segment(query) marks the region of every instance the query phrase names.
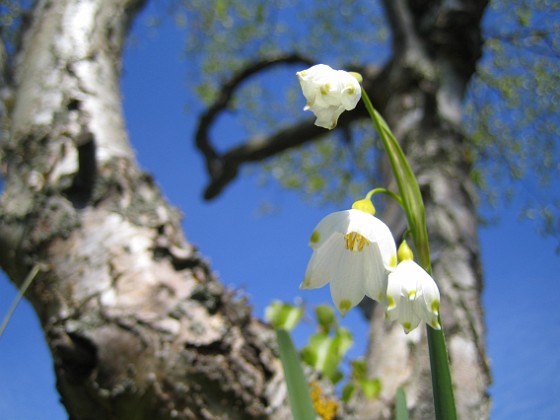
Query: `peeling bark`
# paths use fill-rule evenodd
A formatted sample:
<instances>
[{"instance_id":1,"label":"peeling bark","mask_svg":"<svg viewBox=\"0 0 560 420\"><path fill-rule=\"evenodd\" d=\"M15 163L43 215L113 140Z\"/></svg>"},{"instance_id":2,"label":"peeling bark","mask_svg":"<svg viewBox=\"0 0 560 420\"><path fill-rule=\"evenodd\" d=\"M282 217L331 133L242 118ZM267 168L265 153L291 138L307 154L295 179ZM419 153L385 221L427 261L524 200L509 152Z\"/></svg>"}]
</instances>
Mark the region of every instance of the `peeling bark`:
<instances>
[{"instance_id":1,"label":"peeling bark","mask_svg":"<svg viewBox=\"0 0 560 420\"><path fill-rule=\"evenodd\" d=\"M15 63L13 94L15 101L8 123L9 137L3 140L2 149L7 166L6 186L0 201L0 264L17 286L34 266L42 268L27 295L39 316L55 365L57 387L71 419L253 418L286 418L286 397L280 363L274 349L274 334L250 314L249 304L223 288L206 263L181 234L179 213L165 202L152 179L138 169L124 128L119 87L122 45L131 19L144 2L140 0L115 2L110 0L38 1Z\"/></svg>"}]
</instances>

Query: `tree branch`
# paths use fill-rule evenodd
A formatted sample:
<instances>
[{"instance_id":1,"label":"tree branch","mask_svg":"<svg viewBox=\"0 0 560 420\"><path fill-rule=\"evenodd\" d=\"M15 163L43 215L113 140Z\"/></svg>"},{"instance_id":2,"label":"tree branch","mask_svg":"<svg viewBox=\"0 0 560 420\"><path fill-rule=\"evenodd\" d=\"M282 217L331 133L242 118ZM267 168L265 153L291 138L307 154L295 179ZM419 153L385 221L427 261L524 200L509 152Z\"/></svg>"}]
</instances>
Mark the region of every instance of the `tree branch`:
<instances>
[{"instance_id":1,"label":"tree branch","mask_svg":"<svg viewBox=\"0 0 560 420\"><path fill-rule=\"evenodd\" d=\"M197 146L204 156L210 180L203 197L208 200L217 197L227 185L234 180L237 175L239 167L245 163L261 161L294 147L297 147L309 142L318 140L328 132L321 128L313 125L312 119L298 122L266 136L257 136L247 140L240 145L232 148L220 155L213 146L209 137L209 133L219 114L227 109L235 91L242 82L271 66L282 63L291 63L300 62L309 65L312 61L296 54L291 54L275 58L253 63L237 74L221 88L222 93L216 101L200 118L195 140ZM380 71L375 67L353 68L348 69L361 73L364 78L363 87L370 92L375 103L381 105L385 103L391 90L388 84L388 76L395 65L391 62ZM368 116L366 110L360 105L355 111L348 113L343 113L338 123L336 130L345 130L352 122Z\"/></svg>"},{"instance_id":2,"label":"tree branch","mask_svg":"<svg viewBox=\"0 0 560 420\"><path fill-rule=\"evenodd\" d=\"M290 54L281 54L272 56L257 62L253 62L237 73L220 88L220 93L213 105L208 108L200 118L195 137L195 142L197 147L202 153L206 159L207 169L212 178L222 171L220 161L220 157L210 141L209 136L210 129L220 114L226 110L238 88L247 80L257 74L274 66L282 64L291 64L300 63L308 65L313 65L313 60L295 53Z\"/></svg>"}]
</instances>

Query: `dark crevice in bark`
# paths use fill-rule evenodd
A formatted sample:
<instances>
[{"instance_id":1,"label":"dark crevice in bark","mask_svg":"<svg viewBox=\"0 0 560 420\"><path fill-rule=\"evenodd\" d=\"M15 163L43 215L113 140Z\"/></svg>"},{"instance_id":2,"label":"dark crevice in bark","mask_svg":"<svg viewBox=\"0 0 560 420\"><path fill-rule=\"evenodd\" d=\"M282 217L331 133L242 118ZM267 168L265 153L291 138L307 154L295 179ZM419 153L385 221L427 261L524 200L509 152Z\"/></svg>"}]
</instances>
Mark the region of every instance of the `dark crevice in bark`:
<instances>
[{"instance_id":1,"label":"dark crevice in bark","mask_svg":"<svg viewBox=\"0 0 560 420\"><path fill-rule=\"evenodd\" d=\"M73 179L71 186L67 189L62 191L62 195L68 198L76 209L84 209L92 199L95 188L97 173L96 152L96 148L93 134L88 132L83 134L78 140L77 150L78 156L78 170Z\"/></svg>"}]
</instances>

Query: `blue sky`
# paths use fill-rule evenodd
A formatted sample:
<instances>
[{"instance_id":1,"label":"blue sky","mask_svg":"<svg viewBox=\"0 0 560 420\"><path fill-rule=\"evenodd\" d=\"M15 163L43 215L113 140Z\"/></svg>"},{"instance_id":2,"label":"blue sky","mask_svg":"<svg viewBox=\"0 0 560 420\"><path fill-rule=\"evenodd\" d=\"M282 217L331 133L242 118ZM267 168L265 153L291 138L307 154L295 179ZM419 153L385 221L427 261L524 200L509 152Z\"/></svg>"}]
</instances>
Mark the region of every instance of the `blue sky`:
<instances>
[{"instance_id":1,"label":"blue sky","mask_svg":"<svg viewBox=\"0 0 560 420\"><path fill-rule=\"evenodd\" d=\"M208 203L201 200L206 178L202 159L193 147L192 137L195 120L201 108L194 102L185 113L185 105L193 100L185 81L187 63L180 61L181 35L171 27L163 26L155 37L145 37L127 52L123 82L125 112L132 142L143 168L153 174L169 201L182 211L187 238L201 250L224 283L233 288L243 288L260 316L273 298L289 301L301 296L309 305L330 301L328 290L299 292L298 286L310 255L306 242L317 221L336 207L317 208L301 200L298 195L273 186L260 188L253 175L245 174L237 180L215 201ZM560 258L554 252L556 241L539 236L532 222L517 220L515 202L498 224L480 230L486 286L484 298L488 328L487 343L493 370L494 383L490 390L494 400L492 419L554 419L560 410L560 351L560 308ZM66 419L64 411L57 401L50 358L35 316L27 302L22 301L0 341L0 412L5 420ZM0 278L0 317L4 316L15 294L14 288L2 274ZM354 330L356 337L365 337L366 328L357 311L352 311L342 322ZM268 215L259 214L258 209L263 202L273 202L277 211ZM299 344L310 329L305 324L294 331ZM350 355L356 357L363 351L365 343L360 339ZM228 133L228 127L223 125L217 133Z\"/></svg>"}]
</instances>

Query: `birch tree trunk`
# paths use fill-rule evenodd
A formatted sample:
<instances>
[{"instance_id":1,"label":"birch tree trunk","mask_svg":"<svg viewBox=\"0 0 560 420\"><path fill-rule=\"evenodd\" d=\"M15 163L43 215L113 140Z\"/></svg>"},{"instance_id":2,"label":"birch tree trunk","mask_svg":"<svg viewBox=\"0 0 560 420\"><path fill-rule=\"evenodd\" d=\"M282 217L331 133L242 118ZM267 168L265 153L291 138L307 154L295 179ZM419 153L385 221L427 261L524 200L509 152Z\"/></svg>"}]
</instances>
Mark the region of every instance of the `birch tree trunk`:
<instances>
[{"instance_id":1,"label":"birch tree trunk","mask_svg":"<svg viewBox=\"0 0 560 420\"><path fill-rule=\"evenodd\" d=\"M124 128L119 89L122 45L132 18L143 5L144 0L42 0L36 4L13 69L13 108L4 123L10 133L1 146L7 168L5 189L0 202L0 264L18 287L32 269L40 269L27 295L39 317L54 360L58 390L71 419L261 418L268 417L287 418L285 392L280 364L272 348L274 334L251 315L248 305L228 293L211 273L207 264L181 235L179 214L164 201L152 179L138 168Z\"/></svg>"},{"instance_id":2,"label":"birch tree trunk","mask_svg":"<svg viewBox=\"0 0 560 420\"><path fill-rule=\"evenodd\" d=\"M387 119L417 175L425 203L434 275L442 295L441 313L450 359L459 419L488 419L490 402L487 390L491 380L485 350L485 329L481 301L482 287L475 187L470 178L469 144L461 129L462 103L466 87L481 53L480 21L486 1L438 2L415 2L403 0L385 0L385 9L392 32L394 57L390 65L391 93L381 112ZM408 404L413 419L433 419L434 414L426 333L419 328L405 337L399 324L384 322L383 307L374 307L370 330L370 342L367 361L370 376L381 378L382 388L380 399L373 401L361 401L359 412L362 418L393 418L393 403L398 386L404 386ZM393 232L402 234L405 228L402 210L394 206L385 211ZM387 174L387 182L393 182Z\"/></svg>"}]
</instances>

